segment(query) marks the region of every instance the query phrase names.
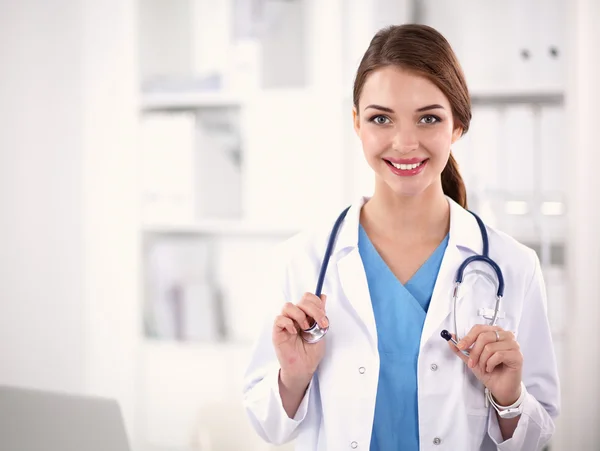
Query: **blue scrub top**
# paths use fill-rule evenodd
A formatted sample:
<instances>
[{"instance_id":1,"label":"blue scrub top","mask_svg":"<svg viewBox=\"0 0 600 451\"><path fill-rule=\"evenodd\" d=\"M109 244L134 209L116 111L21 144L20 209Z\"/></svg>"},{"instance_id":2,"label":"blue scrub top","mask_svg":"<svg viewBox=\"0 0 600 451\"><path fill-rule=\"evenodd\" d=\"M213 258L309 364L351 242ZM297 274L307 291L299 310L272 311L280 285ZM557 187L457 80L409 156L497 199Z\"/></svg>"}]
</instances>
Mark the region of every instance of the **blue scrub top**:
<instances>
[{"instance_id":1,"label":"blue scrub top","mask_svg":"<svg viewBox=\"0 0 600 451\"><path fill-rule=\"evenodd\" d=\"M448 241L448 235L429 258L405 285L397 279L372 244L362 226L359 226L359 250L367 278L376 324L380 362L380 370L370 451L419 450L418 406L417 387L417 365L422 329L442 260Z\"/></svg>"}]
</instances>

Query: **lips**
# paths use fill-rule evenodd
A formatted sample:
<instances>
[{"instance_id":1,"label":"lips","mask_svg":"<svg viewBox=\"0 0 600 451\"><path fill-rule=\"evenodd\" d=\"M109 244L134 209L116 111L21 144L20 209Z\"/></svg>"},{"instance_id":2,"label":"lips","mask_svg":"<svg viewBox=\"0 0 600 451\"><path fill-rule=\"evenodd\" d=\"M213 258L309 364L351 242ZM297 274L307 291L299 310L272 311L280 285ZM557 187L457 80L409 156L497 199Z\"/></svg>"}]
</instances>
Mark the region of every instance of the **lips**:
<instances>
[{"instance_id":1,"label":"lips","mask_svg":"<svg viewBox=\"0 0 600 451\"><path fill-rule=\"evenodd\" d=\"M393 166L398 169L405 170L410 170L415 169L421 165L425 160L414 162L409 163L403 162L402 163L396 162L389 160L386 161Z\"/></svg>"},{"instance_id":2,"label":"lips","mask_svg":"<svg viewBox=\"0 0 600 451\"><path fill-rule=\"evenodd\" d=\"M416 175L421 172L428 162L428 159L421 159L399 160L383 159L395 175L406 176L411 176Z\"/></svg>"}]
</instances>

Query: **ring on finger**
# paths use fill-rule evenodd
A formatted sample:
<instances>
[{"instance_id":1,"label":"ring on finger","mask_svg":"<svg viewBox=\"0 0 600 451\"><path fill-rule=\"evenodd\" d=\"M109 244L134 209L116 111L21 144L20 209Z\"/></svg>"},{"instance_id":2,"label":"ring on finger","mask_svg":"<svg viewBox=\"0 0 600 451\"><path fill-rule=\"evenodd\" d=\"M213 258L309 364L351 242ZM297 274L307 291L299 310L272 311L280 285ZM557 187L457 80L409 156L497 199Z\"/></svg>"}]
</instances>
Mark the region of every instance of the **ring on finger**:
<instances>
[{"instance_id":1,"label":"ring on finger","mask_svg":"<svg viewBox=\"0 0 600 451\"><path fill-rule=\"evenodd\" d=\"M500 336L498 331L494 331L496 336L496 342L500 341Z\"/></svg>"}]
</instances>

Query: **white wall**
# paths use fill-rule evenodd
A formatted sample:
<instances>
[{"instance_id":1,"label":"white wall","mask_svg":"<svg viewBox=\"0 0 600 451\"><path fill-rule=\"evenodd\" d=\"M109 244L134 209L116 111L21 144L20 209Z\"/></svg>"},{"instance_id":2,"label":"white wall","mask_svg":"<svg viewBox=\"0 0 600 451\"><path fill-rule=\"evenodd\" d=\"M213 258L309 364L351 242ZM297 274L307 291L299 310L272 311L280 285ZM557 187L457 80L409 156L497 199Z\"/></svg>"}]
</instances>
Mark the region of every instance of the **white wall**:
<instances>
[{"instance_id":1,"label":"white wall","mask_svg":"<svg viewBox=\"0 0 600 451\"><path fill-rule=\"evenodd\" d=\"M140 212L138 172L139 168L137 134L138 79L137 64L136 0L80 0L83 5L83 14L79 21L83 23L82 88L84 103L81 112L83 119L83 184L84 203L81 212L83 216L85 267L84 305L86 390L91 393L114 397L120 401L130 433L134 438L136 353L141 326L138 292L139 288L138 231Z\"/></svg>"},{"instance_id":2,"label":"white wall","mask_svg":"<svg viewBox=\"0 0 600 451\"><path fill-rule=\"evenodd\" d=\"M122 405L129 426L133 417L133 384L137 330L137 236L136 123L135 26L133 1L31 0L0 2L0 175L0 341L0 383L116 397Z\"/></svg>"},{"instance_id":3,"label":"white wall","mask_svg":"<svg viewBox=\"0 0 600 451\"><path fill-rule=\"evenodd\" d=\"M567 172L569 203L569 229L570 245L568 249L569 293L567 316L568 330L565 356L566 362L562 376L563 406L562 420L564 427L558 439L557 450L586 450L597 449L600 441L600 384L597 379L600 369L600 347L597 330L600 319L600 304L598 294L598 278L600 270L600 187L598 180L598 167L600 163L597 127L595 119L600 98L600 55L596 44L600 36L597 25L600 20L600 4L595 0L580 0L569 3L569 51L567 103L567 128L569 136L563 154L571 163Z\"/></svg>"},{"instance_id":4,"label":"white wall","mask_svg":"<svg viewBox=\"0 0 600 451\"><path fill-rule=\"evenodd\" d=\"M84 386L84 369L81 362L84 356L83 294L84 248L82 225L83 180L81 171L83 140L82 128L81 35L81 3L75 0L27 0L16 2L5 0L0 2L0 206L0 383L41 387L63 390L82 390Z\"/></svg>"}]
</instances>

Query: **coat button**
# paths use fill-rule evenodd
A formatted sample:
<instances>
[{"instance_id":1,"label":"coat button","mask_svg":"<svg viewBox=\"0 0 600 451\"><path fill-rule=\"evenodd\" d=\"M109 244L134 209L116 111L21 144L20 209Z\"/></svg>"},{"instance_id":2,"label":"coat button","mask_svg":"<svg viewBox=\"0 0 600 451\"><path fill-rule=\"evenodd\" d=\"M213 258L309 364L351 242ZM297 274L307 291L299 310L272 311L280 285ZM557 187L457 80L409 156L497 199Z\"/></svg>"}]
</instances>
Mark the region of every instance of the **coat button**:
<instances>
[{"instance_id":1,"label":"coat button","mask_svg":"<svg viewBox=\"0 0 600 451\"><path fill-rule=\"evenodd\" d=\"M433 371L437 371L438 367L437 364L433 363L435 364L431 364L430 369Z\"/></svg>"},{"instance_id":2,"label":"coat button","mask_svg":"<svg viewBox=\"0 0 600 451\"><path fill-rule=\"evenodd\" d=\"M358 443L355 441L354 440L351 444L351 448L354 449L356 449L358 447Z\"/></svg>"},{"instance_id":3,"label":"coat button","mask_svg":"<svg viewBox=\"0 0 600 451\"><path fill-rule=\"evenodd\" d=\"M359 373L362 374L364 374L366 370L365 367L360 367L359 369Z\"/></svg>"},{"instance_id":4,"label":"coat button","mask_svg":"<svg viewBox=\"0 0 600 451\"><path fill-rule=\"evenodd\" d=\"M436 436L433 440L433 444L436 445L442 444L441 443L441 439L437 437Z\"/></svg>"}]
</instances>

